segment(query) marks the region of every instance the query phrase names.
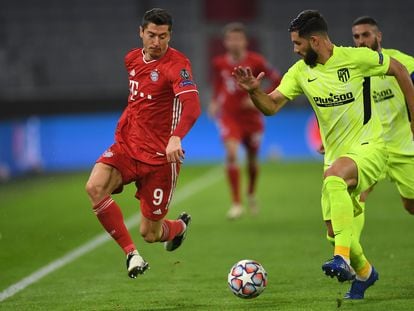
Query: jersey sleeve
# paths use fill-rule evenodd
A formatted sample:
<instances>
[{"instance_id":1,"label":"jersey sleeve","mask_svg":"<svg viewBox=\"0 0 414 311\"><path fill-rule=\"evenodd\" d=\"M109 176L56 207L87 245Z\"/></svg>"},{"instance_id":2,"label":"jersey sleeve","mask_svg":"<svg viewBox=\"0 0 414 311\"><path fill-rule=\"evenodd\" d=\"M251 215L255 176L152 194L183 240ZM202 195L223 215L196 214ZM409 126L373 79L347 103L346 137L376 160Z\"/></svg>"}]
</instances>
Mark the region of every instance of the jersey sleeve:
<instances>
[{"instance_id":1,"label":"jersey sleeve","mask_svg":"<svg viewBox=\"0 0 414 311\"><path fill-rule=\"evenodd\" d=\"M178 136L182 139L190 130L200 115L201 111L200 103L198 94L195 92L189 92L185 93L181 93L179 96L180 101L182 102L183 108L178 124L171 136Z\"/></svg>"},{"instance_id":2,"label":"jersey sleeve","mask_svg":"<svg viewBox=\"0 0 414 311\"><path fill-rule=\"evenodd\" d=\"M276 89L280 92L287 98L290 100L292 100L297 97L303 93L302 87L301 87L297 78L297 77L299 70L300 61L299 61L290 68L287 73L283 76L281 81L279 85Z\"/></svg>"},{"instance_id":3,"label":"jersey sleeve","mask_svg":"<svg viewBox=\"0 0 414 311\"><path fill-rule=\"evenodd\" d=\"M193 78L190 61L187 59L181 59L173 64L169 72L169 77L172 84L173 89L175 96L179 96L181 94L188 92L198 92L196 85Z\"/></svg>"},{"instance_id":4,"label":"jersey sleeve","mask_svg":"<svg viewBox=\"0 0 414 311\"><path fill-rule=\"evenodd\" d=\"M350 54L352 58L358 66L365 76L381 76L386 75L390 65L390 58L388 55L381 52L374 51L368 48L362 47L360 48L352 48L354 53Z\"/></svg>"},{"instance_id":5,"label":"jersey sleeve","mask_svg":"<svg viewBox=\"0 0 414 311\"><path fill-rule=\"evenodd\" d=\"M385 50L384 48L384 52L394 58L405 66L410 75L413 75L414 73L414 57L413 57L402 52L397 50Z\"/></svg>"}]
</instances>

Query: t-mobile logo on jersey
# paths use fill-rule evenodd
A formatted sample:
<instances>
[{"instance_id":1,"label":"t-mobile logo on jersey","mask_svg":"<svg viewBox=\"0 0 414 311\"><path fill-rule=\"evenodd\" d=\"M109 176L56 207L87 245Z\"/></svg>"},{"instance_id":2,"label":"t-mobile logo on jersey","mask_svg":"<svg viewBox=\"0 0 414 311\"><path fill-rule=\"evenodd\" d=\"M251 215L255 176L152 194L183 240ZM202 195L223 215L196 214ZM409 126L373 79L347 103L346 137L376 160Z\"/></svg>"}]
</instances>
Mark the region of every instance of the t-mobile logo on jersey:
<instances>
[{"instance_id":1,"label":"t-mobile logo on jersey","mask_svg":"<svg viewBox=\"0 0 414 311\"><path fill-rule=\"evenodd\" d=\"M129 85L130 95L129 99L132 101L133 101L137 98L135 98L137 95L142 98L145 97L148 99L152 99L152 95L149 95L151 94L146 95L142 92L141 91L138 95L138 90L139 82L134 80L129 80Z\"/></svg>"},{"instance_id":2,"label":"t-mobile logo on jersey","mask_svg":"<svg viewBox=\"0 0 414 311\"><path fill-rule=\"evenodd\" d=\"M135 100L135 97L138 93L138 87L139 83L138 81L130 80L129 81L130 98L130 100Z\"/></svg>"}]
</instances>

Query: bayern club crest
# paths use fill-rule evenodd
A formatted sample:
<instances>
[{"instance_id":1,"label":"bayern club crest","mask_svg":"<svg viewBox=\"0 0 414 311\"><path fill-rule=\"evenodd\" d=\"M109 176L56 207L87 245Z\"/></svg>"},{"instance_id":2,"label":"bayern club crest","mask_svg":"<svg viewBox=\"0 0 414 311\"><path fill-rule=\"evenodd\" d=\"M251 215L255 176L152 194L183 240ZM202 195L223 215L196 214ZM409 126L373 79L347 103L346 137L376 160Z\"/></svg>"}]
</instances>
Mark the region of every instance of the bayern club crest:
<instances>
[{"instance_id":1,"label":"bayern club crest","mask_svg":"<svg viewBox=\"0 0 414 311\"><path fill-rule=\"evenodd\" d=\"M156 82L159 78L159 74L156 70L152 70L154 71L151 71L150 76L151 81Z\"/></svg>"},{"instance_id":2,"label":"bayern club crest","mask_svg":"<svg viewBox=\"0 0 414 311\"><path fill-rule=\"evenodd\" d=\"M103 153L103 157L108 158L113 157L114 153L109 149L110 150L107 150Z\"/></svg>"}]
</instances>

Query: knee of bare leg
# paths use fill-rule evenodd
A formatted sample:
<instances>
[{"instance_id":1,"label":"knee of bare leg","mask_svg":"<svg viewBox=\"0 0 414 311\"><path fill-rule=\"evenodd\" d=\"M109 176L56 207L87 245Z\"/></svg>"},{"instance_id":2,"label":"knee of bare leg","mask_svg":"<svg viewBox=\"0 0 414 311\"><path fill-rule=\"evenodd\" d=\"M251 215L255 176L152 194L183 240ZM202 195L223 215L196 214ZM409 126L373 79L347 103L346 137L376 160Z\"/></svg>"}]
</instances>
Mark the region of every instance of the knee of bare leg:
<instances>
[{"instance_id":1,"label":"knee of bare leg","mask_svg":"<svg viewBox=\"0 0 414 311\"><path fill-rule=\"evenodd\" d=\"M93 196L96 192L96 188L94 184L92 182L88 181L85 186L85 190L89 196Z\"/></svg>"},{"instance_id":2,"label":"knee of bare leg","mask_svg":"<svg viewBox=\"0 0 414 311\"><path fill-rule=\"evenodd\" d=\"M94 205L98 203L104 198L106 194L103 188L91 182L87 182L85 189L90 199Z\"/></svg>"},{"instance_id":3,"label":"knee of bare leg","mask_svg":"<svg viewBox=\"0 0 414 311\"><path fill-rule=\"evenodd\" d=\"M94 198L100 195L102 190L102 189L92 182L88 181L85 186L85 189L88 195L92 198Z\"/></svg>"}]
</instances>

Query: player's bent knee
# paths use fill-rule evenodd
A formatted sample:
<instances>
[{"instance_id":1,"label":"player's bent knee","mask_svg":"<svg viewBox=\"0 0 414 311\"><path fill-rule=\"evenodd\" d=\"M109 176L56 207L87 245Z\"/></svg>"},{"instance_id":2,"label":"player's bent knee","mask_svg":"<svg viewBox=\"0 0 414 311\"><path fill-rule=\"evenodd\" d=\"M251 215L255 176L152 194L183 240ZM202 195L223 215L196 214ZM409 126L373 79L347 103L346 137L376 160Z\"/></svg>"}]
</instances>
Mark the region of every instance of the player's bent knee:
<instances>
[{"instance_id":1,"label":"player's bent knee","mask_svg":"<svg viewBox=\"0 0 414 311\"><path fill-rule=\"evenodd\" d=\"M341 177L340 171L338 170L334 167L331 167L329 168L325 171L323 176L324 178L325 179L332 176L337 177Z\"/></svg>"},{"instance_id":2,"label":"player's bent knee","mask_svg":"<svg viewBox=\"0 0 414 311\"><path fill-rule=\"evenodd\" d=\"M341 178L350 186L356 186L358 181L358 169L354 161L348 158L340 158L333 163L324 173L324 179L331 177L337 177Z\"/></svg>"},{"instance_id":3,"label":"player's bent knee","mask_svg":"<svg viewBox=\"0 0 414 311\"><path fill-rule=\"evenodd\" d=\"M92 197L96 195L97 191L98 191L93 183L88 181L85 186L85 190L90 197Z\"/></svg>"},{"instance_id":4,"label":"player's bent knee","mask_svg":"<svg viewBox=\"0 0 414 311\"><path fill-rule=\"evenodd\" d=\"M106 194L104 190L104 187L96 185L95 183L88 181L86 184L85 189L91 200L95 203L99 202Z\"/></svg>"},{"instance_id":5,"label":"player's bent knee","mask_svg":"<svg viewBox=\"0 0 414 311\"><path fill-rule=\"evenodd\" d=\"M86 186L85 188L87 193L92 197L96 196L100 194L101 191L102 193L103 187L100 187L95 184L91 182L87 182Z\"/></svg>"}]
</instances>

